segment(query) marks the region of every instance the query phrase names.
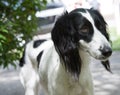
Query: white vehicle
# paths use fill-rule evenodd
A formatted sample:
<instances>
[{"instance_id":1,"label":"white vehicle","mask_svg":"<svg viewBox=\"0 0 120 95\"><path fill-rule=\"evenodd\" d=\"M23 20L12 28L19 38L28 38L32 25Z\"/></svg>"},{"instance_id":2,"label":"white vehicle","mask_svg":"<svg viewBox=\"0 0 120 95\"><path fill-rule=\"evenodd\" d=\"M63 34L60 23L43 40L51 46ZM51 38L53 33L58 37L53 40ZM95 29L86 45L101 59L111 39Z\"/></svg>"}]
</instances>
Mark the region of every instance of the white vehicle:
<instances>
[{"instance_id":1,"label":"white vehicle","mask_svg":"<svg viewBox=\"0 0 120 95\"><path fill-rule=\"evenodd\" d=\"M59 3L57 2L58 3L52 2L50 4L49 2L46 6L46 9L41 11L38 11L36 14L37 19L38 17L38 30L37 34L40 34L43 33L41 34L51 32L53 26L56 20L59 16L65 12L65 8L63 4L60 2Z\"/></svg>"}]
</instances>

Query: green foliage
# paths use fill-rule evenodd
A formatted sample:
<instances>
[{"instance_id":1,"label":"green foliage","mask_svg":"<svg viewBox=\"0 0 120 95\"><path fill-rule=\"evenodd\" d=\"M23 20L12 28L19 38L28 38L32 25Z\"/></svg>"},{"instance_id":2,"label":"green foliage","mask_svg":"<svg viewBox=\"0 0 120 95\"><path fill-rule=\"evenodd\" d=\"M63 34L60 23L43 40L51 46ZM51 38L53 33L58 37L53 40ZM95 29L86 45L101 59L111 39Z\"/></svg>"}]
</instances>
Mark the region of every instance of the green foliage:
<instances>
[{"instance_id":1,"label":"green foliage","mask_svg":"<svg viewBox=\"0 0 120 95\"><path fill-rule=\"evenodd\" d=\"M40 10L45 7L46 1L47 0L0 0L0 66L6 67L10 64L16 66L14 62L20 58L20 54L22 50L23 45L23 41L29 40L31 37L35 32L37 28L37 18L35 16L36 11Z\"/></svg>"},{"instance_id":2,"label":"green foliage","mask_svg":"<svg viewBox=\"0 0 120 95\"><path fill-rule=\"evenodd\" d=\"M109 31L111 40L112 40L112 49L116 51L117 49L117 51L120 50L120 35L117 34L116 29L115 27L110 27Z\"/></svg>"},{"instance_id":3,"label":"green foliage","mask_svg":"<svg viewBox=\"0 0 120 95\"><path fill-rule=\"evenodd\" d=\"M113 47L112 45L113 50L117 50L118 51L119 50L120 52L120 35L118 39L117 37L117 39L113 41Z\"/></svg>"}]
</instances>

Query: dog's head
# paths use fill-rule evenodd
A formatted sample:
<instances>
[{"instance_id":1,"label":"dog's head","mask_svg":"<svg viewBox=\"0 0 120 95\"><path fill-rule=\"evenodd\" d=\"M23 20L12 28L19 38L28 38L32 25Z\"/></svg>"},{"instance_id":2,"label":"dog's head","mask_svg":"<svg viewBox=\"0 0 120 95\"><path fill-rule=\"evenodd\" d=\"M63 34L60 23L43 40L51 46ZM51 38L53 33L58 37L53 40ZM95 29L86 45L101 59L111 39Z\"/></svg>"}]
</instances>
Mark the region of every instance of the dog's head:
<instances>
[{"instance_id":1,"label":"dog's head","mask_svg":"<svg viewBox=\"0 0 120 95\"><path fill-rule=\"evenodd\" d=\"M64 64L67 70L74 74L79 75L80 74L81 66L81 59L79 53L79 51L80 49L86 52L87 52L93 57L102 61L103 64L108 71L110 71L109 63L107 59L108 59L112 52L110 43L109 36L106 30L106 23L104 19L98 11L91 9L76 9L69 13L67 13L67 12L57 20L55 26L52 31L52 39L56 48L56 49L63 60L64 62Z\"/></svg>"}]
</instances>

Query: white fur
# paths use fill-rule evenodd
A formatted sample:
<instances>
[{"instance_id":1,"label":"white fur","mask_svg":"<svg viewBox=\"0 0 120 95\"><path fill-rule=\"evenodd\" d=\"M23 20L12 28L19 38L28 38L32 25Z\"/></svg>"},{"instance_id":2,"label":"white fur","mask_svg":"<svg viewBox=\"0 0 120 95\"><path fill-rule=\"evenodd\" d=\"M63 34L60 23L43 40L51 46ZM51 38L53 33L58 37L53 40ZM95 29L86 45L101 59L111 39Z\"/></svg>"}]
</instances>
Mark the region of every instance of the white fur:
<instances>
[{"instance_id":1,"label":"white fur","mask_svg":"<svg viewBox=\"0 0 120 95\"><path fill-rule=\"evenodd\" d=\"M103 34L95 27L94 22L92 18L88 12L86 13L81 13L82 15L90 21L93 27L94 31L93 38L92 36L92 41L89 43L88 43L83 40L81 40L79 41L85 50L89 52L91 56L92 56L97 59L102 59L102 55L100 50L99 49L104 47L105 46L111 47L110 43L109 43Z\"/></svg>"},{"instance_id":2,"label":"white fur","mask_svg":"<svg viewBox=\"0 0 120 95\"><path fill-rule=\"evenodd\" d=\"M39 47L35 48L33 48L33 44L34 40L30 42L26 45L25 56L25 62L26 62L22 68L21 69L20 75L21 81L25 88L25 95L38 95L38 93L40 85L43 87L46 93L46 95L94 95L94 91L93 87L92 78L89 66L90 60L90 55L92 55L94 57L99 59L102 55L99 49L99 48L104 46L105 45L110 46L109 42L106 39L97 29L94 25L94 24L93 20L88 12L85 14L81 14L83 15L92 23L94 30L94 34L91 42L88 43L83 40L80 40L81 48L79 51L82 61L82 65L81 72L79 78L79 80L75 79L70 73L66 71L64 67L61 63L62 62L63 62L55 49L55 47L52 40L50 39L49 39L41 44ZM41 51L43 51L43 53L40 61L39 68L38 67L37 59L36 58Z\"/></svg>"},{"instance_id":3,"label":"white fur","mask_svg":"<svg viewBox=\"0 0 120 95\"><path fill-rule=\"evenodd\" d=\"M68 73L70 72L66 72L64 68L60 62L60 59L58 54L56 51L52 41L50 40L48 40L48 41L42 44L41 47L40 47L36 49L30 48L33 43L34 42L31 42L27 45L26 52L28 51L32 51L28 53L26 53L25 58L27 63L21 69L20 75L22 83L24 86L26 91L25 95L37 95L40 80L41 84L45 90L48 94L49 95L94 95L93 92L93 88L92 79L89 67L89 62L90 60L88 54L83 51L79 51L81 56L82 62L84 63L82 67L81 73L79 77L79 81L77 81ZM36 57L37 53L38 53L42 50L43 50L42 46L47 47L44 51L43 56L42 56L39 68L39 70L38 71L37 65L34 58Z\"/></svg>"}]
</instances>

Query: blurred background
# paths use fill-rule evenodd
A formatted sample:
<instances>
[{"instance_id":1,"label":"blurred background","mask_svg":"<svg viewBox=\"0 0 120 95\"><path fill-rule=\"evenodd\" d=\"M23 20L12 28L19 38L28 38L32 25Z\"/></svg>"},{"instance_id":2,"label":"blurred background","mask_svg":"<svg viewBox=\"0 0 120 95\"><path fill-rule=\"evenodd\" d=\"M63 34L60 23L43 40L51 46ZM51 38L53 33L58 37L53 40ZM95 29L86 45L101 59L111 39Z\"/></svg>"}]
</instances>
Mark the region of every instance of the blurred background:
<instances>
[{"instance_id":1,"label":"blurred background","mask_svg":"<svg viewBox=\"0 0 120 95\"><path fill-rule=\"evenodd\" d=\"M93 75L95 91L95 95L120 95L120 89L119 91L120 85L120 0L68 0L16 0L0 0L0 95L24 95L24 89L21 84L19 78L19 72L20 68L18 64L19 64L19 60L22 54L23 48L25 43L33 38L38 37L43 34L50 33L57 19L57 18L67 10L69 12L76 8L93 8L97 10L102 14L106 21L108 25L108 31L112 42L113 54L110 59L111 67L113 74L112 74L108 72L101 66L100 62L92 58L91 69ZM41 89L41 91L40 95L44 95L44 94Z\"/></svg>"}]
</instances>

